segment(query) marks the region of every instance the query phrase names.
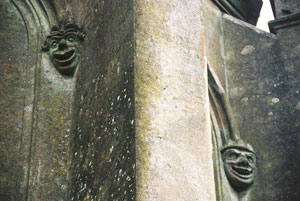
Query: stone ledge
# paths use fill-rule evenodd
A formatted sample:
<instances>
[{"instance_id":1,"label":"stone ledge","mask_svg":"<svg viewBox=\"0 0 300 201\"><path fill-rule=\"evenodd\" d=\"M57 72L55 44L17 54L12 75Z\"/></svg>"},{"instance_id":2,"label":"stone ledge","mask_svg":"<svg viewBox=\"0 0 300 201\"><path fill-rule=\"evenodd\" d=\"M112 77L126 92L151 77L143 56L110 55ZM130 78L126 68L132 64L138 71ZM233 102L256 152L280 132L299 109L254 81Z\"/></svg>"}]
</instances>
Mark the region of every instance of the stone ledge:
<instances>
[{"instance_id":1,"label":"stone ledge","mask_svg":"<svg viewBox=\"0 0 300 201\"><path fill-rule=\"evenodd\" d=\"M243 21L239 19L225 13L223 15L223 19L228 20L234 23L239 25L250 29L254 31L259 34L261 34L267 37L274 38L272 39L277 39L277 36L275 34L267 32L258 28L255 26L249 23Z\"/></svg>"},{"instance_id":2,"label":"stone ledge","mask_svg":"<svg viewBox=\"0 0 300 201\"><path fill-rule=\"evenodd\" d=\"M289 15L273 20L268 23L270 30L270 32L276 34L279 29L283 29L299 25L300 23L300 13L295 13L297 14L293 14Z\"/></svg>"}]
</instances>

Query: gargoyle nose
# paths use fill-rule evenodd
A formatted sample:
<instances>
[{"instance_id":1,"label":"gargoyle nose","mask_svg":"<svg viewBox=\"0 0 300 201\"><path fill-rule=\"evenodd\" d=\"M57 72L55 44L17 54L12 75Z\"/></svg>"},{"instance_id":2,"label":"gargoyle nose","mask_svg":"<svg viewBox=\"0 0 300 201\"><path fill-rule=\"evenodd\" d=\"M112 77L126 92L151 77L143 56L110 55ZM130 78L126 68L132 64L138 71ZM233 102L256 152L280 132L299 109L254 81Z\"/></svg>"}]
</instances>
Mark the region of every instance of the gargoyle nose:
<instances>
[{"instance_id":1,"label":"gargoyle nose","mask_svg":"<svg viewBox=\"0 0 300 201\"><path fill-rule=\"evenodd\" d=\"M249 167L249 164L246 158L242 158L242 160L241 158L238 164L243 167Z\"/></svg>"},{"instance_id":2,"label":"gargoyle nose","mask_svg":"<svg viewBox=\"0 0 300 201\"><path fill-rule=\"evenodd\" d=\"M59 48L62 49L66 49L67 47L66 41L64 39L60 41L59 44Z\"/></svg>"}]
</instances>

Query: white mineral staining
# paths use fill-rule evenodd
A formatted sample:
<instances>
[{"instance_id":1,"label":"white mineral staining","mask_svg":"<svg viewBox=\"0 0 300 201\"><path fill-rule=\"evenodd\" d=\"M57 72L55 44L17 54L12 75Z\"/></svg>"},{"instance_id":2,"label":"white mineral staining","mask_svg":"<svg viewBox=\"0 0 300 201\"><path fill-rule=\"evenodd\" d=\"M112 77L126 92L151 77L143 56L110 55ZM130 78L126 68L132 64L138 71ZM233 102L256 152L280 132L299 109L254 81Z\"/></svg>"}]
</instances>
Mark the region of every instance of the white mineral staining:
<instances>
[{"instance_id":1,"label":"white mineral staining","mask_svg":"<svg viewBox=\"0 0 300 201\"><path fill-rule=\"evenodd\" d=\"M241 102L243 103L248 102L248 97L246 97L242 99Z\"/></svg>"},{"instance_id":2,"label":"white mineral staining","mask_svg":"<svg viewBox=\"0 0 300 201\"><path fill-rule=\"evenodd\" d=\"M272 103L276 104L277 103L280 101L279 98L273 98L272 101Z\"/></svg>"},{"instance_id":3,"label":"white mineral staining","mask_svg":"<svg viewBox=\"0 0 300 201\"><path fill-rule=\"evenodd\" d=\"M255 49L255 47L251 45L246 45L248 46L245 46L241 52L242 55L247 55L252 53Z\"/></svg>"},{"instance_id":4,"label":"white mineral staining","mask_svg":"<svg viewBox=\"0 0 300 201\"><path fill-rule=\"evenodd\" d=\"M28 106L23 109L27 112L31 112L32 110L32 106Z\"/></svg>"}]
</instances>

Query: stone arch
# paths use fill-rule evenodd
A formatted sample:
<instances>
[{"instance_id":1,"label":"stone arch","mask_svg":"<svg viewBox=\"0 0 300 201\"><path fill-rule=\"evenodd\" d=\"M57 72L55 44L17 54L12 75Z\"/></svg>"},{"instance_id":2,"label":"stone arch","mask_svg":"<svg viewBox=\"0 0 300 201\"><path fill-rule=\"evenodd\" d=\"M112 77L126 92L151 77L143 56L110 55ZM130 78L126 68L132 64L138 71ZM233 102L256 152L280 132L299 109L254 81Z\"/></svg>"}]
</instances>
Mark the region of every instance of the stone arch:
<instances>
[{"instance_id":1,"label":"stone arch","mask_svg":"<svg viewBox=\"0 0 300 201\"><path fill-rule=\"evenodd\" d=\"M37 72L42 65L40 46L43 39L44 35L48 33L52 25L57 24L56 16L54 11L48 1L42 0L35 0L23 1L17 0L7 1L1 1L3 11L1 21L2 26L1 30L3 38L0 56L1 58L1 70L0 81L1 95L0 100L2 113L1 118L1 128L4 128L0 134L2 140L1 149L2 166L0 172L1 177L0 190L0 200L27 200L28 194L32 150L32 145L35 109L37 77ZM9 74L6 75L6 70Z\"/></svg>"}]
</instances>

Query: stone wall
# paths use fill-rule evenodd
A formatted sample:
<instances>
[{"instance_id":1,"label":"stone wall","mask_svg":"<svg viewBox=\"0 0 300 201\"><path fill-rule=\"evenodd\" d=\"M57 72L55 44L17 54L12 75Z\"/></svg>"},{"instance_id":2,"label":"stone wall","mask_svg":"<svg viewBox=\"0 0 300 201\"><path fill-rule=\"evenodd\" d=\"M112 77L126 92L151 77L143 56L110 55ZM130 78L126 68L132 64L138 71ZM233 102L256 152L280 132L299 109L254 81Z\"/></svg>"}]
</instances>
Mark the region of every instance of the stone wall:
<instances>
[{"instance_id":1,"label":"stone wall","mask_svg":"<svg viewBox=\"0 0 300 201\"><path fill-rule=\"evenodd\" d=\"M209 65L214 68L226 90L228 93L233 110L234 117L237 122L240 132L241 138L252 144L258 155L258 173L254 187L252 191L250 200L266 200L278 201L283 199L290 200L299 200L300 196L297 190L297 183L300 179L297 173L300 162L294 155L300 151L296 142L298 142L299 126L299 91L297 87L299 84L299 71L296 67L299 62L297 56L299 52L298 48L299 44L297 38L298 28L296 27L280 30L277 35L266 33L248 24L227 15L220 16L220 12L205 8L206 43L207 56ZM226 192L220 192L224 200L231 198L226 198Z\"/></svg>"},{"instance_id":2,"label":"stone wall","mask_svg":"<svg viewBox=\"0 0 300 201\"><path fill-rule=\"evenodd\" d=\"M299 94L297 87L299 84L299 70L296 70L295 63L299 63L298 58L291 56L299 53L297 48L292 48L297 46L297 40L292 39L293 34L287 30L284 30L284 35L287 39L280 35L276 36L269 34L265 34L254 28L241 26L226 19L224 26L226 61L229 94L235 113L236 118L240 125L242 137L253 145L258 154L259 160L259 169L257 179L257 183L253 191L253 196L252 200L271 200L278 201L284 199L293 200L297 201L300 197L297 190L296 184L300 179L299 175L297 174L300 161L292 156L300 151L299 147L295 142L299 141L299 109L297 105L299 101Z\"/></svg>"},{"instance_id":3,"label":"stone wall","mask_svg":"<svg viewBox=\"0 0 300 201\"><path fill-rule=\"evenodd\" d=\"M72 111L73 119L72 126L71 153L72 162L70 172L71 173L69 200L135 200L135 118L133 73L134 67L134 52L133 5L131 0L126 1L103 1L75 2L70 6L75 10L74 14L79 24L84 26L86 33L84 44L81 64L76 75L75 82L74 103Z\"/></svg>"},{"instance_id":4,"label":"stone wall","mask_svg":"<svg viewBox=\"0 0 300 201\"><path fill-rule=\"evenodd\" d=\"M17 9L12 2L4 0L0 4L0 11L2 15L0 26L1 31L0 36L1 43L0 60L0 105L1 109L0 116L0 125L1 129L0 134L1 139L0 146L1 169L0 176L0 199L6 199L8 200L15 195L21 194L15 188L18 178L27 173L25 172L18 172L22 170L22 166L29 166L22 160L26 159L27 154L24 152L24 158L20 157L20 149L22 145L22 139L24 107L25 102L24 98L26 77L24 75L29 67L26 64L26 51L28 44L26 29L22 16L18 13Z\"/></svg>"},{"instance_id":5,"label":"stone wall","mask_svg":"<svg viewBox=\"0 0 300 201\"><path fill-rule=\"evenodd\" d=\"M298 190L300 160L296 157L299 152L299 75L299 27L295 26L279 30L277 35L266 33L246 23L219 12L210 0L201 1L157 0L92 1L68 0L64 1L30 0L26 1L4 0L0 2L0 10L3 15L0 22L0 48L0 121L0 156L2 161L0 171L0 200L75 200L111 200L166 201L170 200L233 201L229 194L230 187L220 165L215 163L220 153L215 144L211 129L207 71L208 67L214 70L229 98L242 139L252 144L258 155L258 174L249 201L298 201L300 197ZM41 50L42 44L51 31L51 26L73 22L86 33L78 53L80 60L74 76L67 76L60 73L52 63L48 53Z\"/></svg>"}]
</instances>

